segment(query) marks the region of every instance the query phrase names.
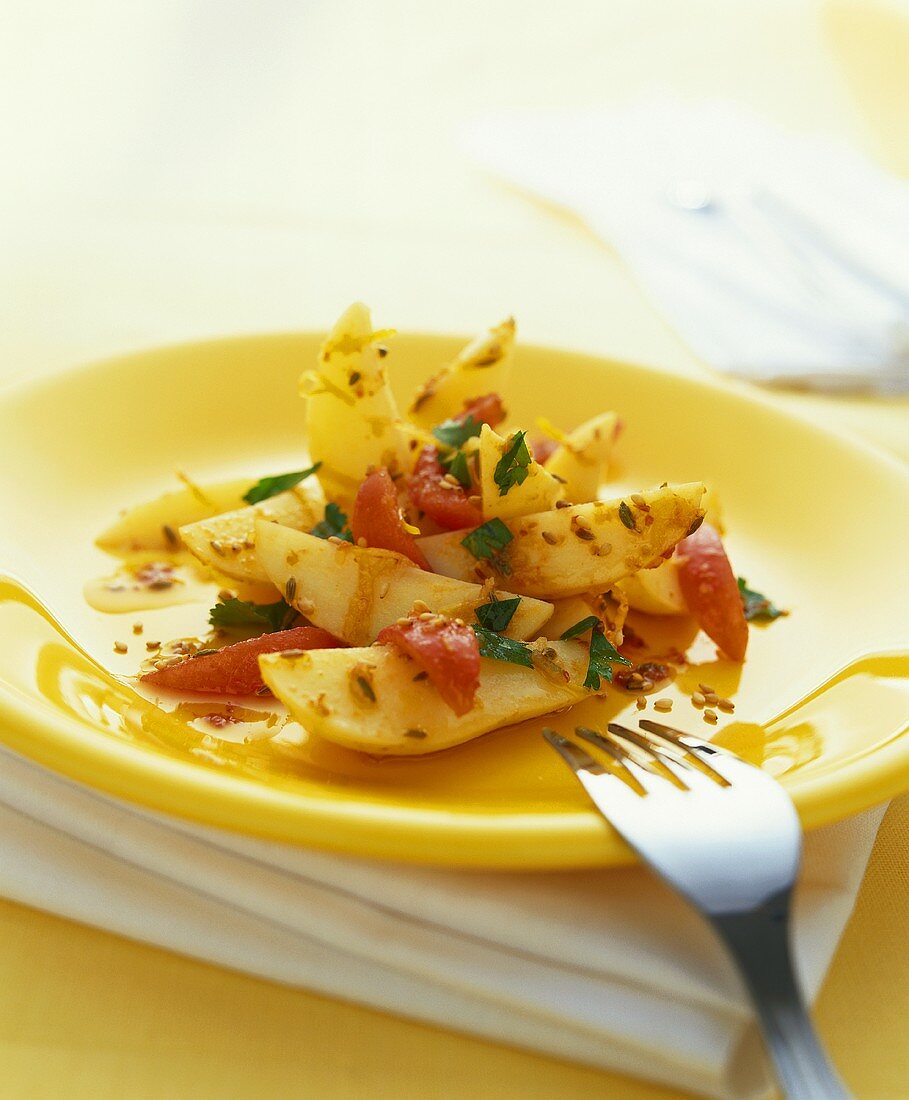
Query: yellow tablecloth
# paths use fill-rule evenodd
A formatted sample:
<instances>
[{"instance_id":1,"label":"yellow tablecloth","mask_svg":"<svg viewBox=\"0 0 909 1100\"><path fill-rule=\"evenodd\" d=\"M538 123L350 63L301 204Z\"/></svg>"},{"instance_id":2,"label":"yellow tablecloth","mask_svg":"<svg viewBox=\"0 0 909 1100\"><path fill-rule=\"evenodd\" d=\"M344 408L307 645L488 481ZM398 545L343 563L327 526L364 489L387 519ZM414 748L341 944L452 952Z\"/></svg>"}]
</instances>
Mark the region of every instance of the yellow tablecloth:
<instances>
[{"instance_id":1,"label":"yellow tablecloth","mask_svg":"<svg viewBox=\"0 0 909 1100\"><path fill-rule=\"evenodd\" d=\"M569 0L540 12L517 0L439 7L404 3L315 5L300 37L296 99L275 79L273 109L243 115L245 73L226 28L205 36L203 56L192 53L205 5L114 6L87 0L69 16L46 0L16 14L0 79L5 102L32 105L43 128L26 114L13 138L30 168L12 186L12 209L34 217L16 230L15 260L0 271L10 318L0 332L2 373L34 372L142 344L252 328L323 327L353 295L370 300L380 321L406 328L474 329L513 310L525 339L575 345L690 372L703 370L648 307L614 256L568 219L521 199L470 170L454 149L451 127L472 110L507 104L572 103L612 100L666 84L692 94L732 94L782 120L837 131L909 173L909 20L906 6L631 1L595 5ZM318 1096L322 1100L368 1097L606 1097L655 1100L667 1091L445 1033L208 967L6 903L0 905L0 1096L49 1098ZM819 1002L819 1026L856 1096L881 1100L909 1096L909 951L909 799L903 798L886 817L857 907ZM822 420L859 432L909 459L909 403L786 398ZM211 56L222 86L235 78L236 95L229 103L173 100L156 116L149 106ZM234 37L266 57L291 9L265 6ZM46 199L41 166L56 178L80 174L95 203ZM218 117L222 128L207 145L203 137ZM133 157L116 154L132 140Z\"/></svg>"}]
</instances>

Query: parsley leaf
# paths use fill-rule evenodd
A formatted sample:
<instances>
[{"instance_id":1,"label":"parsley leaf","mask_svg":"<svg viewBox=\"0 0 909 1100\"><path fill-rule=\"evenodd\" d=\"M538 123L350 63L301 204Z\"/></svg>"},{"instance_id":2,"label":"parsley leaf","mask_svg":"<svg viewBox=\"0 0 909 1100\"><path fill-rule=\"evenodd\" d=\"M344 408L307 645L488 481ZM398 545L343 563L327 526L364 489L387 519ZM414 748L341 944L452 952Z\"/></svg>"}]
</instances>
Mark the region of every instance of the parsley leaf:
<instances>
[{"instance_id":1,"label":"parsley leaf","mask_svg":"<svg viewBox=\"0 0 909 1100\"><path fill-rule=\"evenodd\" d=\"M232 598L214 605L209 614L209 622L213 627L230 628L266 627L265 632L271 633L286 629L295 618L298 613L282 599L270 604L259 604Z\"/></svg>"},{"instance_id":2,"label":"parsley leaf","mask_svg":"<svg viewBox=\"0 0 909 1100\"><path fill-rule=\"evenodd\" d=\"M441 459L441 463L448 473L452 475L464 489L470 489L472 485L472 479L466 454L462 451L458 450L448 457Z\"/></svg>"},{"instance_id":3,"label":"parsley leaf","mask_svg":"<svg viewBox=\"0 0 909 1100\"><path fill-rule=\"evenodd\" d=\"M316 472L322 466L320 461L305 470L262 478L242 497L249 504L255 504L293 487Z\"/></svg>"},{"instance_id":4,"label":"parsley leaf","mask_svg":"<svg viewBox=\"0 0 909 1100\"><path fill-rule=\"evenodd\" d=\"M601 676L611 683L613 678L613 663L619 663L630 666L631 662L619 653L603 633L594 630L591 636L588 667L583 686L595 691L599 689Z\"/></svg>"},{"instance_id":5,"label":"parsley leaf","mask_svg":"<svg viewBox=\"0 0 909 1100\"><path fill-rule=\"evenodd\" d=\"M480 435L483 423L482 421L476 421L472 415L467 415L463 421L455 419L449 419L435 427L432 431L433 436L446 447L454 449L462 447L467 440Z\"/></svg>"},{"instance_id":6,"label":"parsley leaf","mask_svg":"<svg viewBox=\"0 0 909 1100\"><path fill-rule=\"evenodd\" d=\"M588 668L584 682L584 686L597 691L600 685L600 677L604 677L608 682L612 682L613 674L612 664L619 663L630 665L629 661L618 652L602 631L602 624L596 616L592 615L581 620L562 633L561 640L566 640L577 637L589 630L592 631L590 644Z\"/></svg>"},{"instance_id":7,"label":"parsley leaf","mask_svg":"<svg viewBox=\"0 0 909 1100\"><path fill-rule=\"evenodd\" d=\"M461 540L461 544L477 559L495 559L494 564L504 572L508 571L504 564L498 556L512 540L513 536L511 532L501 519L495 517L476 528Z\"/></svg>"},{"instance_id":8,"label":"parsley leaf","mask_svg":"<svg viewBox=\"0 0 909 1100\"><path fill-rule=\"evenodd\" d=\"M499 600L493 597L492 602L475 607L475 615L481 626L491 631L500 632L507 628L521 601L520 597L503 600Z\"/></svg>"},{"instance_id":9,"label":"parsley leaf","mask_svg":"<svg viewBox=\"0 0 909 1100\"><path fill-rule=\"evenodd\" d=\"M565 631L560 635L560 640L568 640L579 636L589 630L594 629L599 625L600 621L596 616L592 615L581 620Z\"/></svg>"},{"instance_id":10,"label":"parsley leaf","mask_svg":"<svg viewBox=\"0 0 909 1100\"><path fill-rule=\"evenodd\" d=\"M480 656L532 668L533 664L531 650L525 643L504 637L481 625L473 624L473 629L478 639Z\"/></svg>"},{"instance_id":11,"label":"parsley leaf","mask_svg":"<svg viewBox=\"0 0 909 1100\"><path fill-rule=\"evenodd\" d=\"M315 525L310 533L322 539L327 539L334 536L353 543L353 537L348 525L348 517L337 504L331 502L326 505L324 519Z\"/></svg>"},{"instance_id":12,"label":"parsley leaf","mask_svg":"<svg viewBox=\"0 0 909 1100\"><path fill-rule=\"evenodd\" d=\"M745 578L739 577L737 581L739 591L742 601L746 621L772 621L789 613L785 610L778 608L770 599L759 592L748 588Z\"/></svg>"},{"instance_id":13,"label":"parsley leaf","mask_svg":"<svg viewBox=\"0 0 909 1100\"><path fill-rule=\"evenodd\" d=\"M509 446L497 464L493 475L495 484L499 486L500 497L506 495L513 486L522 484L526 479L529 473L529 467L532 460L531 455L525 440L526 431L518 431L513 437Z\"/></svg>"}]
</instances>

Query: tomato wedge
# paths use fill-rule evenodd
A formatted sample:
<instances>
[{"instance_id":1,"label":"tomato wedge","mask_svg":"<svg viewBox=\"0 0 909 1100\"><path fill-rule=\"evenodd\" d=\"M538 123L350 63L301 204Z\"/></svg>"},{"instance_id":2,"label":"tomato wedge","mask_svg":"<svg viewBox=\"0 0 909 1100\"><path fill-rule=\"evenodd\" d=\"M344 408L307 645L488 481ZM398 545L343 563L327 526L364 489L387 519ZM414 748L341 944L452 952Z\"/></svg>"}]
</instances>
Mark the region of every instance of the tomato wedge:
<instances>
[{"instance_id":1,"label":"tomato wedge","mask_svg":"<svg viewBox=\"0 0 909 1100\"><path fill-rule=\"evenodd\" d=\"M465 402L463 411L453 418L462 424L470 415L476 423L485 423L494 428L498 426L506 417L506 412L501 397L496 393L490 393Z\"/></svg>"},{"instance_id":2,"label":"tomato wedge","mask_svg":"<svg viewBox=\"0 0 909 1100\"><path fill-rule=\"evenodd\" d=\"M302 626L235 643L210 654L188 659L180 664L147 673L141 677L143 682L174 690L218 694L246 695L254 693L264 686L259 670L258 658L261 654L291 650L323 649L340 647L344 644L324 630L310 626Z\"/></svg>"},{"instance_id":3,"label":"tomato wedge","mask_svg":"<svg viewBox=\"0 0 909 1100\"><path fill-rule=\"evenodd\" d=\"M393 645L409 656L428 677L445 703L459 716L470 710L479 686L480 657L477 637L470 627L440 615L436 615L426 620L413 617L380 630L377 642Z\"/></svg>"},{"instance_id":4,"label":"tomato wedge","mask_svg":"<svg viewBox=\"0 0 909 1100\"><path fill-rule=\"evenodd\" d=\"M551 456L558 448L559 444L554 440L548 437L541 437L531 441L530 445L533 458L539 464L544 465Z\"/></svg>"},{"instance_id":5,"label":"tomato wedge","mask_svg":"<svg viewBox=\"0 0 909 1100\"><path fill-rule=\"evenodd\" d=\"M351 521L351 529L355 542L364 539L367 546L394 551L405 556L422 569L429 571L430 567L411 534L405 527L399 508L397 490L387 468L381 467L370 472L360 486L354 503Z\"/></svg>"},{"instance_id":6,"label":"tomato wedge","mask_svg":"<svg viewBox=\"0 0 909 1100\"><path fill-rule=\"evenodd\" d=\"M468 500L468 492L459 485L453 485L444 481L445 471L439 460L439 454L435 446L427 445L420 453L407 486L409 494L415 506L427 516L441 526L450 529L479 526L483 521L482 511Z\"/></svg>"},{"instance_id":7,"label":"tomato wedge","mask_svg":"<svg viewBox=\"0 0 909 1100\"><path fill-rule=\"evenodd\" d=\"M701 628L732 661L744 661L748 640L748 628L736 579L719 535L713 527L705 522L695 532L679 542L676 550L680 586L690 612Z\"/></svg>"}]
</instances>

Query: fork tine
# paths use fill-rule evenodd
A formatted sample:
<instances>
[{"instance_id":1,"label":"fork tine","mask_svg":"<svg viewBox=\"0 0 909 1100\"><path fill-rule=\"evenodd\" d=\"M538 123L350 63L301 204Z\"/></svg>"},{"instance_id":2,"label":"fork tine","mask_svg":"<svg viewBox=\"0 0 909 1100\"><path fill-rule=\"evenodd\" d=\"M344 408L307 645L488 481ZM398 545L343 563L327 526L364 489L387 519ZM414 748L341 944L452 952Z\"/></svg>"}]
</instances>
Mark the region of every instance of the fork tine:
<instances>
[{"instance_id":1,"label":"fork tine","mask_svg":"<svg viewBox=\"0 0 909 1100\"><path fill-rule=\"evenodd\" d=\"M639 726L675 749L680 749L698 762L700 766L723 784L729 785L730 781L724 773L712 764L708 757L720 755L717 748L681 731L649 719L640 719Z\"/></svg>"},{"instance_id":2,"label":"fork tine","mask_svg":"<svg viewBox=\"0 0 909 1100\"><path fill-rule=\"evenodd\" d=\"M597 774L602 774L605 770L592 756L574 742L560 734L550 727L544 727L542 734L544 738L562 757L574 772L584 770Z\"/></svg>"},{"instance_id":3,"label":"fork tine","mask_svg":"<svg viewBox=\"0 0 909 1100\"><path fill-rule=\"evenodd\" d=\"M639 749L646 756L641 766L664 778L668 778L671 782L685 786L677 771L670 769L666 767L665 759L658 746L636 731L616 723L610 723L607 727L608 731L614 738L618 739L620 744L627 743ZM676 757L677 763L684 765L685 761L680 754Z\"/></svg>"}]
</instances>

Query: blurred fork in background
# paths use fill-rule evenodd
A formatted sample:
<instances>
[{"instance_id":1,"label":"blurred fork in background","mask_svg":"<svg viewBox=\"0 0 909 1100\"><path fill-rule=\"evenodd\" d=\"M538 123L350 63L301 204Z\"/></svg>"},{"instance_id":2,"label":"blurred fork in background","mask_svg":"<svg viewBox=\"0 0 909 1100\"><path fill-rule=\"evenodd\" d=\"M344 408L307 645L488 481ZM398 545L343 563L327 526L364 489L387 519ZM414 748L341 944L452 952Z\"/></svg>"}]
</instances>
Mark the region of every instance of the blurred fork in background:
<instances>
[{"instance_id":1,"label":"blurred fork in background","mask_svg":"<svg viewBox=\"0 0 909 1100\"><path fill-rule=\"evenodd\" d=\"M640 720L641 733L612 722L605 735L588 727L576 727L577 738L597 748L605 759L601 762L576 741L546 727L544 737L568 763L596 806L642 859L710 921L735 961L748 990L781 1088L789 1100L835 1100L848 1096L819 1043L794 974L789 937L791 900L800 862L802 834L794 806L782 787L768 774L713 745L654 721Z\"/></svg>"}]
</instances>

